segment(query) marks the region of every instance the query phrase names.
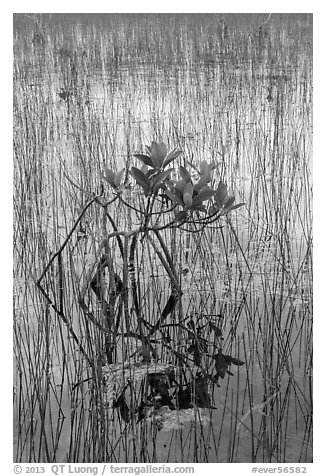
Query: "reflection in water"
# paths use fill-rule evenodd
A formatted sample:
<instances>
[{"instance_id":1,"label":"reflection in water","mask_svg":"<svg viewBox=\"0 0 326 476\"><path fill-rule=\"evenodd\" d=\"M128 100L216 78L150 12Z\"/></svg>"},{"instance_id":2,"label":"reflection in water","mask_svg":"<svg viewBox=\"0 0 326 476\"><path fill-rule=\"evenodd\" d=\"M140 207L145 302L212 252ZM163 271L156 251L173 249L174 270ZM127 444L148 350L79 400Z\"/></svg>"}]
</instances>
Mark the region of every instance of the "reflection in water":
<instances>
[{"instance_id":1,"label":"reflection in water","mask_svg":"<svg viewBox=\"0 0 326 476\"><path fill-rule=\"evenodd\" d=\"M151 16L54 16L43 33L46 43L32 46L28 42L31 26L26 18L16 19L14 79L15 143L15 353L17 368L15 375L15 460L20 461L75 461L240 462L259 461L286 462L311 461L311 325L312 313L311 278L311 37L309 16L274 16L265 30L257 31L254 19L233 17L234 21L208 16ZM197 426L191 418L165 432L152 427L138 426L115 409L106 424L94 402L92 375L57 316L42 300L34 284L52 254L60 247L87 200L101 188L104 165L109 164L114 170L134 165L133 153L141 153L152 140L161 140L185 152L179 163L198 164L202 159L218 164L214 181L224 180L244 207L205 232L165 235L183 272L182 312L200 327L219 315L225 353L237 355L246 363L214 387L212 406L196 416L210 423ZM74 235L63 255L63 306L78 335L87 343L86 331L92 336L94 361L103 357L97 343L105 344L103 336L85 322L77 296L93 263L103 236L103 215L95 206L83 217L83 240ZM169 280L159 260L144 247L138 247L137 256L144 304L152 316L158 315L169 293ZM137 226L137 218L132 212L128 215L112 207L110 212L122 230ZM60 270L55 262L46 278L46 288L58 300ZM122 273L122 261L115 244L112 251L117 274ZM140 199L137 191L126 188L126 199L135 204ZM87 294L93 314L100 320L101 307ZM125 339L118 337L117 362L121 361ZM208 353L217 345L211 333L208 342ZM165 363L165 349L158 343L158 352ZM109 438L101 447L104 428Z\"/></svg>"}]
</instances>

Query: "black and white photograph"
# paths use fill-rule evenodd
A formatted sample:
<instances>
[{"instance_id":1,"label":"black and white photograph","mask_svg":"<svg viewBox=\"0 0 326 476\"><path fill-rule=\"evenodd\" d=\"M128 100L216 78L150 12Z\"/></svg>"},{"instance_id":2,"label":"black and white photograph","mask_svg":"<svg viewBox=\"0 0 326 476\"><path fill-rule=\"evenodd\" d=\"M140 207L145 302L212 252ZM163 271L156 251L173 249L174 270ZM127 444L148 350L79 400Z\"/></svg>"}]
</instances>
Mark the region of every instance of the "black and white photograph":
<instances>
[{"instance_id":1,"label":"black and white photograph","mask_svg":"<svg viewBox=\"0 0 326 476\"><path fill-rule=\"evenodd\" d=\"M313 461L313 230L312 129L313 87L313 13L303 13L18 13L12 13L13 203L13 458L14 468L50 468L48 474L97 473L97 465L136 464L146 468L177 466L183 474L200 463L246 463L285 467L296 474Z\"/></svg>"}]
</instances>

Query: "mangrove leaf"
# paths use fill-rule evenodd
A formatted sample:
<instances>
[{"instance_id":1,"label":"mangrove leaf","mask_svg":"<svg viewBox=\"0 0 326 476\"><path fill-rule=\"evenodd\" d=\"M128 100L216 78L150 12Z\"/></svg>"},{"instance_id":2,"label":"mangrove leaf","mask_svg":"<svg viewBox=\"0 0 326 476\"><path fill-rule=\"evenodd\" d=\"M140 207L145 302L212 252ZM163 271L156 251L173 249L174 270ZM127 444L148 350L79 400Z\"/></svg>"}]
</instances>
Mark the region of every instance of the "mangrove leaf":
<instances>
[{"instance_id":1,"label":"mangrove leaf","mask_svg":"<svg viewBox=\"0 0 326 476\"><path fill-rule=\"evenodd\" d=\"M130 174L134 177L138 185L140 185L143 189L146 196L149 192L150 188L150 182L148 178L142 171L135 167L133 167L132 166Z\"/></svg>"},{"instance_id":2,"label":"mangrove leaf","mask_svg":"<svg viewBox=\"0 0 326 476\"><path fill-rule=\"evenodd\" d=\"M154 167L153 161L152 161L151 157L148 156L143 154L136 154L133 156L140 160L146 165L152 167Z\"/></svg>"}]
</instances>

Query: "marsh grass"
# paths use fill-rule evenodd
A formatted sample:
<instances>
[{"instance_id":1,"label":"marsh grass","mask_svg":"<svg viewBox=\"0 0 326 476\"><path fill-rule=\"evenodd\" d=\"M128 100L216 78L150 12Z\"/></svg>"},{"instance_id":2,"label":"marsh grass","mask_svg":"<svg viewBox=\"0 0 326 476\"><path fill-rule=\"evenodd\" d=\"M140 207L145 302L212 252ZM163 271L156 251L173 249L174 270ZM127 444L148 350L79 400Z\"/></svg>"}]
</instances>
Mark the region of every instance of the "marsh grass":
<instances>
[{"instance_id":1,"label":"marsh grass","mask_svg":"<svg viewBox=\"0 0 326 476\"><path fill-rule=\"evenodd\" d=\"M41 27L26 16L14 15L14 344L15 372L14 407L14 460L30 462L152 461L173 462L309 462L312 458L312 300L311 81L311 18L306 15L274 15L260 31L256 28L262 20L243 25L237 17L227 18L224 23L209 15L111 15L102 17L45 17ZM215 181L224 180L246 206L197 233L166 229L161 233L182 283L183 297L166 323L173 350L157 343L158 361L170 365L177 352L186 353L187 334L182 326L190 316L202 330L213 354L222 343L223 351L246 362L212 388L214 406L180 428L159 431L157 425L126 418L126 408L107 409L99 369L105 364L107 336L91 321L80 305L80 294L84 288L84 301L96 322L103 322L103 311L90 288L84 287L102 241L112 229L103 208L94 203L86 210L64 248L45 273L42 285L50 299L46 300L35 284L52 257L62 246L88 201L101 193L105 164L114 170L137 164L133 155L153 140L161 140L184 151L177 165L196 165L204 159L218 163ZM140 309L150 324L155 324L170 294L170 279L150 241L137 244L135 255L135 272ZM127 356L126 366L137 361L139 342L114 334L114 363ZM138 225L135 213L112 204L109 211L118 229L130 232ZM112 265L123 280L129 278L126 260L122 259L117 239L111 242ZM143 389L135 384L128 393L129 408L141 398ZM138 208L143 206L143 197L127 188L125 197ZM211 336L209 321L221 327L224 340ZM114 315L117 320L123 304L114 302ZM198 419L209 416L209 424L198 424ZM71 335L72 328L86 355ZM209 359L203 355L204 364L209 370ZM34 39L41 30L44 41Z\"/></svg>"}]
</instances>

